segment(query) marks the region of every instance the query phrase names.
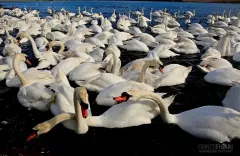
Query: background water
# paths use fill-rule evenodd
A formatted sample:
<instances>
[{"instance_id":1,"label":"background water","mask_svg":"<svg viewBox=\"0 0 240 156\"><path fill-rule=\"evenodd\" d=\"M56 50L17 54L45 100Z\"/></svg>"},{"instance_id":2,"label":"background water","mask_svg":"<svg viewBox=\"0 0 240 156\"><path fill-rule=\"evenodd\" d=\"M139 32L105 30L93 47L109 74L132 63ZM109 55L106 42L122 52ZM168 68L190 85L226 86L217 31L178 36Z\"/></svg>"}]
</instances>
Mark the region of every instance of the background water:
<instances>
[{"instance_id":1,"label":"background water","mask_svg":"<svg viewBox=\"0 0 240 156\"><path fill-rule=\"evenodd\" d=\"M83 135L78 135L74 132L65 128L60 124L51 131L35 139L28 143L25 143L26 139L32 131L31 130L35 125L52 117L51 112L42 112L34 110L29 110L25 108L18 103L17 96L18 89L6 87L4 80L0 84L0 154L17 155L21 154L26 155L39 155L43 154L52 155L70 155L69 152L78 152L78 155L89 154L110 154L115 156L116 154L133 155L140 155L143 150L148 152L147 155L151 155L156 152L159 155L178 155L182 153L186 155L203 155L212 153L201 153L200 145L216 144L213 142L196 138L189 134L181 130L178 126L164 124L160 117L155 118L150 125L145 125L121 129L90 128L87 134ZM21 8L28 7L26 8L39 9L41 12L41 16L47 16L46 11L49 6L59 11L62 7L71 12L77 12L77 7L81 5L81 12L86 5L88 12L92 6L96 12L101 12L107 17L111 15L113 9L116 9L116 13L127 13L128 10L135 11L145 7L147 16L151 8L157 10L166 8L170 9L171 13L180 10L182 14L185 11L196 9L196 17L192 18L192 22L197 22L206 18L208 14L216 13L221 14L225 8L227 11L232 10L232 15L237 16L240 6L239 4L194 3L162 2L52 2L43 2L39 3L33 2L11 2L7 3L0 3L7 7L17 6ZM178 57L166 59L161 59L164 65L175 63L187 66L194 66L187 79L185 84L169 87L160 87L155 91L167 92L168 95L177 94L176 99L169 109L170 113L177 113L205 105L222 105L221 102L230 87L221 86L207 83L203 78L205 74L202 73L195 67L200 61L200 54L194 55L182 55ZM121 50L121 60L123 65L134 59L145 57L146 53L132 52ZM96 93L89 92L90 101L93 114L98 115L102 114L109 107L97 106L95 102ZM234 155L239 155L240 144L240 140L234 140L230 143L233 147L229 154L222 150L212 151L217 155L223 154ZM32 53L31 46L28 44L21 45L24 53ZM227 58L235 67L239 69L239 64L233 62L231 58ZM15 36L16 32L10 33ZM183 21L180 21L183 27ZM3 43L0 47L2 50ZM75 87L74 83L70 83Z\"/></svg>"},{"instance_id":2,"label":"background water","mask_svg":"<svg viewBox=\"0 0 240 156\"><path fill-rule=\"evenodd\" d=\"M94 12L102 12L104 16L109 17L112 13L114 8L116 9L116 13L127 14L129 10L134 11L138 10L141 11L142 7L145 7L145 17L149 17L150 8L153 8L153 11L162 9L163 11L165 8L169 9L172 14L180 9L180 14L186 11L193 11L193 9L196 9L196 17L192 18L192 22L198 22L202 19L206 19L207 15L215 13L222 15L223 10L226 10L226 15L228 15L228 11L231 10L231 15L237 16L240 10L240 4L213 3L207 3L175 2L147 2L125 1L114 1L108 2L110 1L100 2L89 2L79 1L75 2L20 2L8 2L0 3L8 7L17 6L22 9L26 6L28 9L30 8L38 10L41 12L40 16L46 16L47 14L46 10L48 7L53 8L58 11L63 8L71 12L77 13L79 5L81 7L81 11L83 11L85 5L89 13L91 7L95 8Z\"/></svg>"}]
</instances>

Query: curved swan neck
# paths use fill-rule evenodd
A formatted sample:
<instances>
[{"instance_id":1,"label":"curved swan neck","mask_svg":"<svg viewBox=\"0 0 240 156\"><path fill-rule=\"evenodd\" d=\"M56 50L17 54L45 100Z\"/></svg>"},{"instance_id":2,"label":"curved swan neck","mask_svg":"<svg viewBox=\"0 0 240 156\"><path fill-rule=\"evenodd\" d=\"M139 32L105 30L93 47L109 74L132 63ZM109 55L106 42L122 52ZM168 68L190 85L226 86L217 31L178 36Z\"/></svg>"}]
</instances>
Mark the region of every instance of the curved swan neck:
<instances>
[{"instance_id":1,"label":"curved swan neck","mask_svg":"<svg viewBox=\"0 0 240 156\"><path fill-rule=\"evenodd\" d=\"M13 64L13 66L14 70L22 84L22 86L28 85L28 81L27 80L22 73L19 68L20 61L19 61L17 57L14 57Z\"/></svg>"},{"instance_id":2,"label":"curved swan neck","mask_svg":"<svg viewBox=\"0 0 240 156\"><path fill-rule=\"evenodd\" d=\"M162 97L154 93L150 92L147 93L143 93L138 96L138 99L143 98L150 99L157 103L158 107L159 105L160 110L160 114L164 122L169 123L176 123L176 116L172 114L169 113L168 106L164 104L164 100L161 98Z\"/></svg>"},{"instance_id":3,"label":"curved swan neck","mask_svg":"<svg viewBox=\"0 0 240 156\"><path fill-rule=\"evenodd\" d=\"M54 46L55 45L60 46L60 50L58 52L59 54L63 53L64 49L65 49L64 44L60 41L52 41L54 42L53 45Z\"/></svg>"},{"instance_id":4,"label":"curved swan neck","mask_svg":"<svg viewBox=\"0 0 240 156\"><path fill-rule=\"evenodd\" d=\"M39 50L38 50L35 42L31 36L27 34L24 34L24 37L28 38L32 45L32 47L35 57L37 58L40 54Z\"/></svg>"},{"instance_id":5,"label":"curved swan neck","mask_svg":"<svg viewBox=\"0 0 240 156\"><path fill-rule=\"evenodd\" d=\"M75 114L73 113L63 113L61 114L60 114L48 120L37 125L32 129L37 130L38 130L37 134L40 135L48 132L58 124L62 122L67 120L71 120L75 119Z\"/></svg>"},{"instance_id":6,"label":"curved swan neck","mask_svg":"<svg viewBox=\"0 0 240 156\"><path fill-rule=\"evenodd\" d=\"M146 62L143 66L141 70L141 74L139 80L140 83L144 83L145 82L145 78L146 72L148 68L150 65L150 64Z\"/></svg>"}]
</instances>

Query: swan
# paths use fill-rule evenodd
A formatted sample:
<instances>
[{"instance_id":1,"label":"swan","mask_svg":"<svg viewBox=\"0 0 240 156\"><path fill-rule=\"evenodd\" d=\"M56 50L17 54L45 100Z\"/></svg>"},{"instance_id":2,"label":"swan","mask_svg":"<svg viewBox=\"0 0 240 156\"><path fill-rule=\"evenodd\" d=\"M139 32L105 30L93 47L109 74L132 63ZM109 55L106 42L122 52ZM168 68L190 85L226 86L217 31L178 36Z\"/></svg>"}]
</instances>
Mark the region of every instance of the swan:
<instances>
[{"instance_id":1,"label":"swan","mask_svg":"<svg viewBox=\"0 0 240 156\"><path fill-rule=\"evenodd\" d=\"M144 43L149 47L155 47L160 44L157 42L156 41L156 40L152 35L145 33L141 33L134 36L136 36L135 40L136 39Z\"/></svg>"},{"instance_id":2,"label":"swan","mask_svg":"<svg viewBox=\"0 0 240 156\"><path fill-rule=\"evenodd\" d=\"M128 28L130 29L127 31L127 32L134 35L137 35L143 32L137 27L133 26L132 26Z\"/></svg>"},{"instance_id":3,"label":"swan","mask_svg":"<svg viewBox=\"0 0 240 156\"><path fill-rule=\"evenodd\" d=\"M98 33L102 32L102 28L98 25L97 24L93 24L88 28L92 30L92 32L97 33Z\"/></svg>"},{"instance_id":4,"label":"swan","mask_svg":"<svg viewBox=\"0 0 240 156\"><path fill-rule=\"evenodd\" d=\"M186 31L182 31L178 33L177 34L178 37L182 37L191 38L191 39L195 38L192 34Z\"/></svg>"},{"instance_id":5,"label":"swan","mask_svg":"<svg viewBox=\"0 0 240 156\"><path fill-rule=\"evenodd\" d=\"M146 70L150 67L156 68L160 70L160 72L162 72L163 74L162 68L162 64L159 64L159 63L156 59L152 58L154 59L150 59L143 62L145 62L144 65L143 65L141 70L137 69L133 70L123 74L122 77L126 79L127 80L136 81L141 83L145 83L150 85L159 77L153 74L148 70Z\"/></svg>"},{"instance_id":6,"label":"swan","mask_svg":"<svg viewBox=\"0 0 240 156\"><path fill-rule=\"evenodd\" d=\"M232 81L239 81L240 73L240 71L238 69L232 68L222 68L224 69L220 69L209 72L204 76L204 80L207 82L220 85L227 86L232 86Z\"/></svg>"},{"instance_id":7,"label":"swan","mask_svg":"<svg viewBox=\"0 0 240 156\"><path fill-rule=\"evenodd\" d=\"M159 70L153 74L160 76L150 85L156 88L164 86L172 86L181 84L185 83L186 79L191 71L192 71L192 66L190 66L186 67L178 64L171 64L166 66L162 69L163 70L159 72Z\"/></svg>"},{"instance_id":8,"label":"swan","mask_svg":"<svg viewBox=\"0 0 240 156\"><path fill-rule=\"evenodd\" d=\"M19 78L22 84L23 85L19 88L19 92L17 94L18 101L25 107L29 108L30 109L35 109L43 111L45 111L49 109L49 103L51 103L53 99L52 98L54 97L54 93L43 85L39 83L33 83L25 77L24 76L19 70L19 66L20 62L25 62L26 60L26 54L16 54L13 61L13 66L14 70Z\"/></svg>"},{"instance_id":9,"label":"swan","mask_svg":"<svg viewBox=\"0 0 240 156\"><path fill-rule=\"evenodd\" d=\"M42 52L46 51L46 46L48 45L49 41L44 37L39 37L35 39L36 46L39 48L39 51L44 51Z\"/></svg>"},{"instance_id":10,"label":"swan","mask_svg":"<svg viewBox=\"0 0 240 156\"><path fill-rule=\"evenodd\" d=\"M87 79L100 74L104 72L100 70L100 68L104 68L106 65L106 63L104 62L84 62L86 63L82 63L71 71L69 74L69 80L74 81L80 81L87 80Z\"/></svg>"},{"instance_id":11,"label":"swan","mask_svg":"<svg viewBox=\"0 0 240 156\"><path fill-rule=\"evenodd\" d=\"M215 58L221 58L221 56L220 52L215 49L210 47L210 48L207 49L205 53L201 56L201 60L207 60L207 59L212 57Z\"/></svg>"},{"instance_id":12,"label":"swan","mask_svg":"<svg viewBox=\"0 0 240 156\"><path fill-rule=\"evenodd\" d=\"M223 100L222 101L223 106L233 109L239 112L240 112L239 97L239 90L240 92L239 83L240 85L239 81L233 81L233 83L232 81L233 85L227 92Z\"/></svg>"},{"instance_id":13,"label":"swan","mask_svg":"<svg viewBox=\"0 0 240 156\"><path fill-rule=\"evenodd\" d=\"M131 18L131 14L130 16L131 12L130 10L128 13L128 19L130 22L130 24L137 24L138 23L135 19Z\"/></svg>"},{"instance_id":14,"label":"swan","mask_svg":"<svg viewBox=\"0 0 240 156\"><path fill-rule=\"evenodd\" d=\"M125 49L131 51L147 52L149 52L149 48L142 42L137 40L138 39L131 39L133 40L126 41L125 40L124 45L119 45L120 48Z\"/></svg>"},{"instance_id":15,"label":"swan","mask_svg":"<svg viewBox=\"0 0 240 156\"><path fill-rule=\"evenodd\" d=\"M126 81L125 79L114 74L110 73L101 73L101 74L94 76L84 81L75 81L76 84L85 88L90 91L100 92L100 91L109 86L118 82Z\"/></svg>"},{"instance_id":16,"label":"swan","mask_svg":"<svg viewBox=\"0 0 240 156\"><path fill-rule=\"evenodd\" d=\"M37 67L35 68L38 69L43 69L49 67L51 65L56 65L59 61L63 59L63 56L54 52L50 51L41 52L40 54L39 49L38 51L37 47L34 40L33 39L29 34L25 33L20 33L17 37L18 40L23 38L25 37L29 39L32 45L32 48L35 56L39 61L39 63Z\"/></svg>"},{"instance_id":17,"label":"swan","mask_svg":"<svg viewBox=\"0 0 240 156\"><path fill-rule=\"evenodd\" d=\"M207 59L206 59L199 63L201 64L196 66L201 70L201 71L206 73L212 71L219 69L228 68L233 68L232 64L228 61L227 60L222 58L217 58L211 57Z\"/></svg>"},{"instance_id":18,"label":"swan","mask_svg":"<svg viewBox=\"0 0 240 156\"><path fill-rule=\"evenodd\" d=\"M101 62L103 60L104 50L100 48L96 48L91 52L89 54L95 61L96 62Z\"/></svg>"},{"instance_id":19,"label":"swan","mask_svg":"<svg viewBox=\"0 0 240 156\"><path fill-rule=\"evenodd\" d=\"M176 43L178 44L176 45L172 48L175 52L180 53L189 54L193 54L200 53L200 51L196 45L191 39L183 37L179 38L180 42Z\"/></svg>"},{"instance_id":20,"label":"swan","mask_svg":"<svg viewBox=\"0 0 240 156\"><path fill-rule=\"evenodd\" d=\"M156 59L160 65L162 65L164 64L160 61L159 57L155 58L156 55L153 56L155 57L150 56L153 54L149 53L147 54L152 54L149 56L147 56L144 58L134 60L128 63L120 69L120 75L123 75L129 72L134 70L138 70L140 71L145 63L145 62L154 59L152 58ZM157 69L155 68L148 68L149 72L155 71Z\"/></svg>"},{"instance_id":21,"label":"swan","mask_svg":"<svg viewBox=\"0 0 240 156\"><path fill-rule=\"evenodd\" d=\"M153 52L157 54L159 58L167 58L181 55L179 54L177 54L173 52L170 50L169 51L169 47L162 44L161 44L157 46L152 50L149 52Z\"/></svg>"},{"instance_id":22,"label":"swan","mask_svg":"<svg viewBox=\"0 0 240 156\"><path fill-rule=\"evenodd\" d=\"M86 89L82 87L79 87L74 90L74 110L65 110L61 113L53 118L37 125L33 129L36 131L28 137L27 140L28 141L32 140L36 136L46 133L59 123L65 122L64 126L69 129L74 131L78 134L85 134L88 130L88 126L93 127L118 128L122 128L142 125L145 124L150 124L152 119L159 114L159 110L155 102L151 100L141 100L132 102L130 101L115 105L110 108L101 115L97 116L92 116L88 114L89 105L88 98L88 94ZM170 105L169 103L165 105ZM117 97L114 99L118 99Z\"/></svg>"},{"instance_id":23,"label":"swan","mask_svg":"<svg viewBox=\"0 0 240 156\"><path fill-rule=\"evenodd\" d=\"M217 47L216 45L216 50L218 50L221 54L221 56L232 56L233 54L231 51L231 46L230 35L231 37L230 33L227 33L226 35L221 38L218 42Z\"/></svg>"},{"instance_id":24,"label":"swan","mask_svg":"<svg viewBox=\"0 0 240 156\"><path fill-rule=\"evenodd\" d=\"M168 105L166 105L161 97L154 93L150 92L144 93L145 92L129 93L131 92L123 94L126 95L121 97L121 100L124 96L126 101L129 96L128 100L137 101L140 99L150 99L156 102L160 109L160 115L164 122L168 124L175 124L179 126L183 130L194 136L201 138L206 139L220 143L226 142L230 142L232 139L240 137L239 131L240 125L240 113L230 108L219 106L204 106L190 110L182 112L178 114L170 114L168 109Z\"/></svg>"},{"instance_id":25,"label":"swan","mask_svg":"<svg viewBox=\"0 0 240 156\"><path fill-rule=\"evenodd\" d=\"M95 62L95 60L89 55L85 53L81 53L79 57L76 57L68 58L62 61L55 66L51 69L51 72L53 76L56 76L58 70L60 70L66 75L68 75L72 70L83 62Z\"/></svg>"},{"instance_id":26,"label":"swan","mask_svg":"<svg viewBox=\"0 0 240 156\"><path fill-rule=\"evenodd\" d=\"M21 47L19 47L15 42L14 44L14 40L12 40L11 43L7 44L6 43L3 49L2 53L4 56L13 55L17 53L21 53L22 51Z\"/></svg>"}]
</instances>

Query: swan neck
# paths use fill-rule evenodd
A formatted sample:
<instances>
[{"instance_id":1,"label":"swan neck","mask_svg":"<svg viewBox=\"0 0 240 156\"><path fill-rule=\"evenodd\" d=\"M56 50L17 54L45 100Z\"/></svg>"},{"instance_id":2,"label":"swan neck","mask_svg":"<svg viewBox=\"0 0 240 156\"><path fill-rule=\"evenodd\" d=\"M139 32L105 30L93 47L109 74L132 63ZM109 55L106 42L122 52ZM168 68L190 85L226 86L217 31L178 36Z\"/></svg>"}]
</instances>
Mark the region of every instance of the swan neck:
<instances>
[{"instance_id":1,"label":"swan neck","mask_svg":"<svg viewBox=\"0 0 240 156\"><path fill-rule=\"evenodd\" d=\"M55 40L55 45L56 45L60 46L60 50L58 52L58 54L64 53L63 52L65 48L64 45L61 41L56 42Z\"/></svg>"},{"instance_id":2,"label":"swan neck","mask_svg":"<svg viewBox=\"0 0 240 156\"><path fill-rule=\"evenodd\" d=\"M142 98L150 99L157 103L157 105L158 105L160 109L160 113L161 117L163 120L165 122L170 124L171 123L176 123L176 116L172 114L170 114L168 109L168 105L166 105L164 104L164 100L161 98L162 97L152 92L150 92L146 94L146 93L141 94L139 97Z\"/></svg>"},{"instance_id":3,"label":"swan neck","mask_svg":"<svg viewBox=\"0 0 240 156\"><path fill-rule=\"evenodd\" d=\"M114 52L112 53L113 55L113 66L112 73L116 75L120 74L119 73L120 67L118 65L118 61L119 63L118 58Z\"/></svg>"},{"instance_id":4,"label":"swan neck","mask_svg":"<svg viewBox=\"0 0 240 156\"><path fill-rule=\"evenodd\" d=\"M37 130L39 131L37 133L38 135L43 134L48 132L58 124L62 122L67 120L71 120L75 119L75 114L73 113L64 113L60 114L46 121L39 124L32 129ZM47 127L44 125L48 125Z\"/></svg>"},{"instance_id":5,"label":"swan neck","mask_svg":"<svg viewBox=\"0 0 240 156\"><path fill-rule=\"evenodd\" d=\"M84 132L86 127L84 126L86 126L86 122L82 115L81 110L80 104L81 102L80 93L80 89L78 88L76 89L75 89L74 93L73 97L74 95L74 104L76 119L76 126L77 124L75 131L76 133L80 134Z\"/></svg>"},{"instance_id":6,"label":"swan neck","mask_svg":"<svg viewBox=\"0 0 240 156\"><path fill-rule=\"evenodd\" d=\"M142 68L141 71L141 73L139 81L140 83L144 83L145 82L145 78L146 72L149 66L149 63L145 63Z\"/></svg>"},{"instance_id":7,"label":"swan neck","mask_svg":"<svg viewBox=\"0 0 240 156\"><path fill-rule=\"evenodd\" d=\"M7 26L4 26L4 27L6 34L7 38L9 38L10 37L9 32Z\"/></svg>"},{"instance_id":8,"label":"swan neck","mask_svg":"<svg viewBox=\"0 0 240 156\"><path fill-rule=\"evenodd\" d=\"M130 19L130 11L128 14L128 18Z\"/></svg>"},{"instance_id":9,"label":"swan neck","mask_svg":"<svg viewBox=\"0 0 240 156\"><path fill-rule=\"evenodd\" d=\"M27 38L28 38L32 45L32 47L35 57L37 58L40 54L39 50L37 48L36 44L33 39L30 35L23 35Z\"/></svg>"},{"instance_id":10,"label":"swan neck","mask_svg":"<svg viewBox=\"0 0 240 156\"><path fill-rule=\"evenodd\" d=\"M150 21L152 21L152 11L151 9L150 16Z\"/></svg>"},{"instance_id":11,"label":"swan neck","mask_svg":"<svg viewBox=\"0 0 240 156\"><path fill-rule=\"evenodd\" d=\"M15 72L22 84L22 86L24 86L28 84L28 81L27 80L22 73L19 68L20 62L16 57L15 57L13 61L13 68Z\"/></svg>"}]
</instances>

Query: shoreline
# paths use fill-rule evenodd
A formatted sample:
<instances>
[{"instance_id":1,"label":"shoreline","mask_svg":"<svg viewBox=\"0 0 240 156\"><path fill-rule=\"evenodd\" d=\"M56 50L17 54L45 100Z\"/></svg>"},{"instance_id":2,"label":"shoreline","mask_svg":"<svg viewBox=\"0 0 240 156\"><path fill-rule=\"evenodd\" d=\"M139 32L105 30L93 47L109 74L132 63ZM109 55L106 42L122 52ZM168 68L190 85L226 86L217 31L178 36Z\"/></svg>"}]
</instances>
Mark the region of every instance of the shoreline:
<instances>
[{"instance_id":1,"label":"shoreline","mask_svg":"<svg viewBox=\"0 0 240 156\"><path fill-rule=\"evenodd\" d=\"M230 3L236 4L240 4L240 0L232 0L228 1L220 0L170 0L172 1L162 0L156 1L152 0L148 1L144 0L139 0L135 2L145 2L143 1L150 2L187 2L204 3L223 3L228 4L226 3L232 4ZM78 1L70 0L71 1L63 0L0 0L0 2L69 2L73 1L76 2ZM111 1L115 2L117 1L111 0L107 0L109 1L105 0L101 1L96 0L90 1L83 1L79 0L79 2L113 2ZM123 0L122 2L129 2ZM135 1L130 1L133 2ZM122 1L118 1L120 2Z\"/></svg>"}]
</instances>

